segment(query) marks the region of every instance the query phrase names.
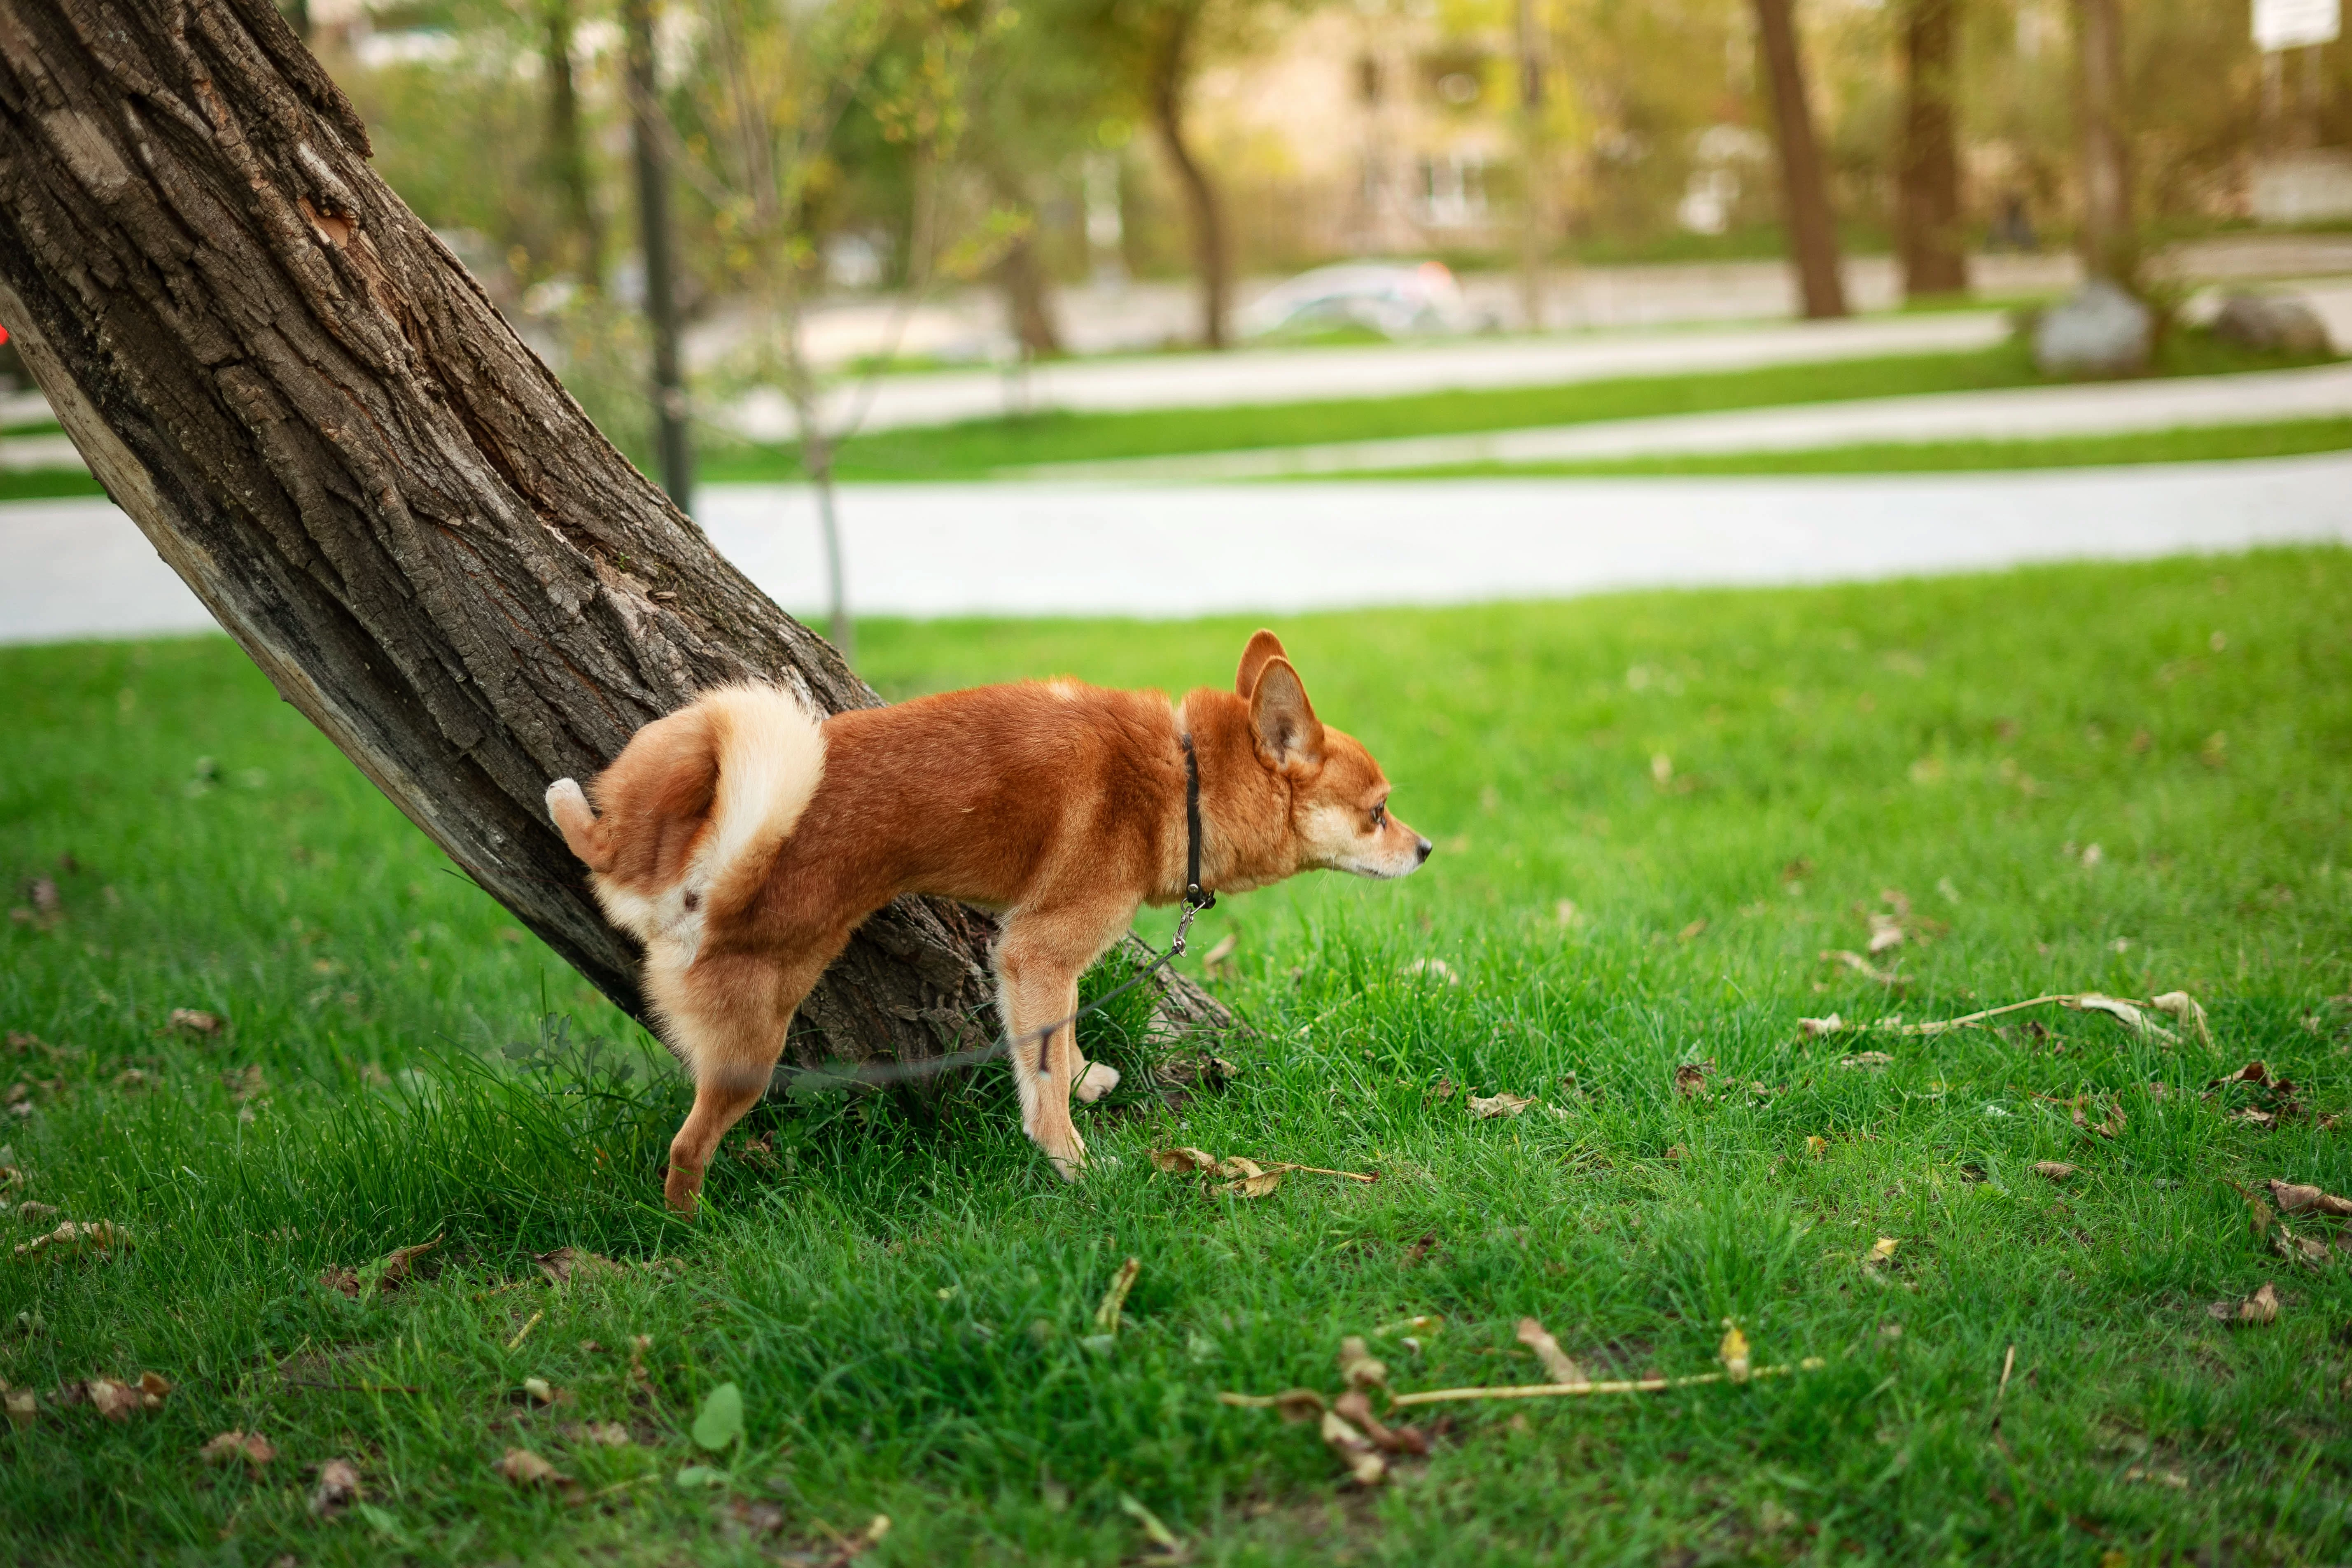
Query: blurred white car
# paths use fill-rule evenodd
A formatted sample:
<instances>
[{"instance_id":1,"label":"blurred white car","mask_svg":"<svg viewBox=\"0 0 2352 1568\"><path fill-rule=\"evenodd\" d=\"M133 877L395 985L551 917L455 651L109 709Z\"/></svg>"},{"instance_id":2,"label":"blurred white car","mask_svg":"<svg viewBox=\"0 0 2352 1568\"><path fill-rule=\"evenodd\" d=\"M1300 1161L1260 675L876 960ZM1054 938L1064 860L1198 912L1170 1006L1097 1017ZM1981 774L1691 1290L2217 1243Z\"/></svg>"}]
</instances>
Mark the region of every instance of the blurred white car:
<instances>
[{"instance_id":1,"label":"blurred white car","mask_svg":"<svg viewBox=\"0 0 2352 1568\"><path fill-rule=\"evenodd\" d=\"M1357 326L1393 338L1414 335L1470 332L1487 325L1470 310L1451 270L1432 259L1417 263L1349 262L1319 268L1278 284L1236 314L1235 326L1243 337Z\"/></svg>"}]
</instances>

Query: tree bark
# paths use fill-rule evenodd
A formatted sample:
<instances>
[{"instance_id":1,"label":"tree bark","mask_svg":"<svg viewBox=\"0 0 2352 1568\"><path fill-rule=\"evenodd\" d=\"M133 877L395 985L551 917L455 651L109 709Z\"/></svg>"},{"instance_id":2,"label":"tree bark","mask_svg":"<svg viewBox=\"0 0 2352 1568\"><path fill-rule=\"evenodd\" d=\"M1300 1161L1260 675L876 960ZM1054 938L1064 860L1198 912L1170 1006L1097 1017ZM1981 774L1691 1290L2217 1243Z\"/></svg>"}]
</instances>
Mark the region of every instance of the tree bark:
<instances>
[{"instance_id":1,"label":"tree bark","mask_svg":"<svg viewBox=\"0 0 2352 1568\"><path fill-rule=\"evenodd\" d=\"M2137 272L2137 255L2130 212L2128 163L2121 121L2122 65L2121 26L2116 0L2075 0L2079 92L2078 111L2082 189L2079 247L2087 274L2131 288Z\"/></svg>"},{"instance_id":2,"label":"tree bark","mask_svg":"<svg viewBox=\"0 0 2352 1568\"><path fill-rule=\"evenodd\" d=\"M1229 250L1221 206L1214 186L1186 140L1183 118L1185 94L1191 84L1192 35L1198 21L1199 5L1188 2L1171 5L1150 62L1148 93L1154 127L1186 197L1201 297L1202 346L1215 351L1228 347L1231 281Z\"/></svg>"},{"instance_id":3,"label":"tree bark","mask_svg":"<svg viewBox=\"0 0 2352 1568\"><path fill-rule=\"evenodd\" d=\"M1518 128L1526 186L1519 223L1518 283L1523 330L1538 332L1545 328L1545 251L1549 238L1551 169L1547 133L1543 35L1536 15L1535 0L1516 0L1515 16L1519 80Z\"/></svg>"},{"instance_id":4,"label":"tree bark","mask_svg":"<svg viewBox=\"0 0 2352 1568\"><path fill-rule=\"evenodd\" d=\"M1783 207L1800 286L1802 314L1814 320L1846 315L1838 245L1821 154L1811 113L1790 0L1754 0L1759 38L1767 62L1783 192Z\"/></svg>"},{"instance_id":5,"label":"tree bark","mask_svg":"<svg viewBox=\"0 0 2352 1568\"><path fill-rule=\"evenodd\" d=\"M1906 116L1898 175L1898 246L1906 300L1963 291L1968 284L1955 125L1954 31L1958 0L1911 0L1904 23L1906 89Z\"/></svg>"},{"instance_id":6,"label":"tree bark","mask_svg":"<svg viewBox=\"0 0 2352 1568\"><path fill-rule=\"evenodd\" d=\"M614 1002L642 1016L635 951L602 917L541 802L550 780L593 775L640 726L716 683L764 678L833 712L879 702L825 644L772 604L605 441L447 250L367 166L368 137L350 105L266 0L0 0L0 314L59 418L109 492L275 684L457 864ZM796 1060L929 1058L989 1038L988 918L948 901L908 899L870 919L801 1012L788 1053Z\"/></svg>"},{"instance_id":7,"label":"tree bark","mask_svg":"<svg viewBox=\"0 0 2352 1568\"><path fill-rule=\"evenodd\" d=\"M996 267L997 278L1004 294L1009 321L1024 353L1034 357L1057 356L1064 350L1052 303L1052 285L1032 234L1024 234L1013 240Z\"/></svg>"}]
</instances>

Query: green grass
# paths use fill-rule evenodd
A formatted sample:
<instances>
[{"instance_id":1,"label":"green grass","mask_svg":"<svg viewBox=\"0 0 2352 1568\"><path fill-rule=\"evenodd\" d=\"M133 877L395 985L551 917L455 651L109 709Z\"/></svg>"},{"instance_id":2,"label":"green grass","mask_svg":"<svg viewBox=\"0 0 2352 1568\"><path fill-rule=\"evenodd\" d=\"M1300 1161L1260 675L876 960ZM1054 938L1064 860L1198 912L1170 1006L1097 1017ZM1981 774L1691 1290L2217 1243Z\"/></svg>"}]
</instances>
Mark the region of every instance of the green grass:
<instances>
[{"instance_id":1,"label":"green grass","mask_svg":"<svg viewBox=\"0 0 2352 1568\"><path fill-rule=\"evenodd\" d=\"M1534 387L1421 394L1408 396L1116 414L1053 413L874 433L842 444L836 471L845 479L908 480L982 478L996 470L1036 465L1471 432L1799 404L2043 384L2024 344L2013 342L1973 353L1908 356ZM2317 363L2234 349L2201 332L2179 331L2164 339L2155 374L2210 374ZM707 453L702 474L711 481L788 479L800 472L793 447L719 447Z\"/></svg>"},{"instance_id":2,"label":"green grass","mask_svg":"<svg viewBox=\"0 0 2352 1568\"><path fill-rule=\"evenodd\" d=\"M2352 450L2352 418L2320 419L2024 440L1978 440L1866 444L1800 450L1688 454L1588 461L1477 463L1314 475L1317 479L1478 477L1738 475L1976 471L2240 459Z\"/></svg>"},{"instance_id":3,"label":"green grass","mask_svg":"<svg viewBox=\"0 0 2352 1568\"><path fill-rule=\"evenodd\" d=\"M95 477L80 469L46 468L25 470L0 470L0 501L105 494L104 489Z\"/></svg>"},{"instance_id":4,"label":"green grass","mask_svg":"<svg viewBox=\"0 0 2352 1568\"><path fill-rule=\"evenodd\" d=\"M1147 1550L1124 1497L1152 1510L1207 1563L2342 1562L2351 1550L2346 1276L2268 1256L2227 1182L2281 1176L2352 1192L2345 1055L2352 851L2352 553L2313 550L1889 584L1296 617L1281 626L1324 717L1364 737L1395 780L1394 807L1441 845L1424 873L1396 886L1315 878L1220 904L1195 937L1238 939L1227 994L1255 1032L1221 1047L1241 1076L1168 1124L1139 1094L1081 1114L1093 1147L1123 1162L1065 1189L1020 1138L1000 1068L977 1076L929 1117L887 1100L766 1105L714 1166L712 1214L691 1229L657 1214L655 1169L685 1097L642 1038L458 876L220 639L0 651L11 742L0 758L0 871L58 886L56 916L0 923L0 1009L27 1114L5 1118L25 1197L128 1226L138 1245L117 1260L0 1257L0 1376L17 1388L157 1370L175 1390L121 1426L52 1402L0 1440L0 1524L16 1562L748 1563L892 1518L874 1563L1113 1563ZM1807 1376L1655 1396L1454 1407L1424 1474L1376 1495L1349 1489L1312 1428L1215 1403L1218 1390L1336 1389L1339 1340L1416 1312L1447 1319L1422 1350L1378 1342L1401 1389L1531 1380L1512 1325L1531 1313L1597 1368L1702 1372L1730 1315L1766 1362L1824 1358ZM891 694L1059 670L1116 684L1223 681L1252 622L871 624L867 670ZM2166 1046L2071 1012L1933 1040L1805 1038L1801 1016L1936 1017L2054 990L2200 995L2218 1041ZM1371 1187L1296 1174L1265 1200L1205 1199L1144 1157L1167 1142L1381 1173ZM1890 890L1914 908L1899 998L1816 954L1862 946ZM434 1278L362 1300L323 1288L320 1274L438 1236ZM2205 1084L2256 1058L2315 1113L2259 1131ZM721 1382L744 1391L747 1442L704 1456L688 1428ZM570 1243L628 1260L613 1279L537 1283L529 1255ZM350 1460L374 1511L313 1519L310 1466ZM491 1468L511 1446L537 1449L581 1483L568 1495L515 1489ZM1539 1096L1564 1113L1477 1122L1439 1084ZM193 1458L224 1429L259 1430L279 1454L257 1477ZM1143 1264L1114 1346L1088 1348L1095 1303L1124 1257ZM2273 1327L2225 1328L2203 1310L2273 1279L2286 1300ZM2058 1100L2086 1092L2128 1118L2112 1141L2075 1129ZM781 1510L782 1540L747 1534L730 1500ZM222 1014L215 1040L170 1033L173 1007ZM1717 1096L1678 1097L1675 1068L1711 1060ZM576 1421L627 1424L627 1448L565 1436ZM698 1459L732 1474L710 1491L673 1484ZM642 1390L627 1377L630 1335L648 1335ZM1878 1236L1900 1241L1890 1268L1858 1265ZM538 1412L527 1376L576 1402ZM1839 1064L1883 1044L1883 1072Z\"/></svg>"}]
</instances>

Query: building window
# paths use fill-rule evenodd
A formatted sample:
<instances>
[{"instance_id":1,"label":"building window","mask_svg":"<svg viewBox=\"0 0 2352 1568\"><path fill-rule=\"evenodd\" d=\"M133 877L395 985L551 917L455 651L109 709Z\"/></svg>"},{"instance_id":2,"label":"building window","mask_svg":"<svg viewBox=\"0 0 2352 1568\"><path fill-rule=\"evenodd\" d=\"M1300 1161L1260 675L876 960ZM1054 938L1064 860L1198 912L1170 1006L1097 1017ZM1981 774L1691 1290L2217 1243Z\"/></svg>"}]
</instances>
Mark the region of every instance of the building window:
<instances>
[{"instance_id":1,"label":"building window","mask_svg":"<svg viewBox=\"0 0 2352 1568\"><path fill-rule=\"evenodd\" d=\"M1419 162L1419 218L1423 224L1435 228L1460 228L1482 224L1487 216L1486 160L1478 153L1454 153L1423 157Z\"/></svg>"}]
</instances>

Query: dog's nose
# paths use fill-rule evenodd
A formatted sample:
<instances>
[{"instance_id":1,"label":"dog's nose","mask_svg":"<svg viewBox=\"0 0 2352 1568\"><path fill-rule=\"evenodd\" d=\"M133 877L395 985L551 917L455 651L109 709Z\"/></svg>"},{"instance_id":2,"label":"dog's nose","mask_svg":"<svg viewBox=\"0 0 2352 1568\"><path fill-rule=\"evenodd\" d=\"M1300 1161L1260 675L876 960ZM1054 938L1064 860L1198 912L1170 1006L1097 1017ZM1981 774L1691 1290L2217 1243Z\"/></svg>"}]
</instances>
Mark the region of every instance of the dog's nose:
<instances>
[{"instance_id":1,"label":"dog's nose","mask_svg":"<svg viewBox=\"0 0 2352 1568\"><path fill-rule=\"evenodd\" d=\"M1426 862L1433 851L1433 846L1431 841L1424 837L1417 840L1417 864Z\"/></svg>"}]
</instances>

